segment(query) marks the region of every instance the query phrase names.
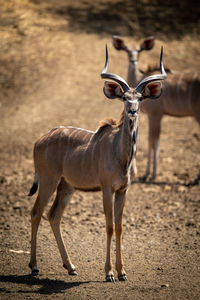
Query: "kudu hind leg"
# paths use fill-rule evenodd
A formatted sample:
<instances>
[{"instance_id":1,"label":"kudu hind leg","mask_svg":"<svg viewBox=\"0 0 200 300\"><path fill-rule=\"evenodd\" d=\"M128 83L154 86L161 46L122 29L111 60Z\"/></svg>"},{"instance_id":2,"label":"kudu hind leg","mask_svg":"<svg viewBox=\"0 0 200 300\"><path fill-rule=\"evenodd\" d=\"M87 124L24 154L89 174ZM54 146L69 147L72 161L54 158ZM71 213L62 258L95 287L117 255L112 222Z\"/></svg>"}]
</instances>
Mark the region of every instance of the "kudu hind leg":
<instances>
[{"instance_id":1,"label":"kudu hind leg","mask_svg":"<svg viewBox=\"0 0 200 300\"><path fill-rule=\"evenodd\" d=\"M45 179L40 180L39 187L39 191L34 205L31 212L31 256L29 266L31 268L33 276L37 276L39 272L38 267L37 269L36 252L36 247L37 235L38 229L44 209L47 204L50 197L51 197L55 190L57 186L57 180L53 178L50 179L46 177L43 178Z\"/></svg>"},{"instance_id":2,"label":"kudu hind leg","mask_svg":"<svg viewBox=\"0 0 200 300\"><path fill-rule=\"evenodd\" d=\"M161 124L161 117L159 116L153 118L153 124L151 124L151 128L152 134L151 132L152 137L152 141L153 155L153 170L151 180L154 180L157 174L157 167L159 152L159 142L160 138Z\"/></svg>"},{"instance_id":3,"label":"kudu hind leg","mask_svg":"<svg viewBox=\"0 0 200 300\"><path fill-rule=\"evenodd\" d=\"M161 122L162 116L149 116L149 142L148 159L146 171L143 177L142 178L145 182L150 173L151 163L151 159L153 154L153 170L151 178L151 180L154 180L157 174L157 167L159 148L159 143L161 126Z\"/></svg>"},{"instance_id":4,"label":"kudu hind leg","mask_svg":"<svg viewBox=\"0 0 200 300\"><path fill-rule=\"evenodd\" d=\"M114 210L115 218L115 223L116 243L116 268L118 275L119 282L120 281L126 281L127 279L126 274L124 269L124 265L122 255L121 245L122 241L122 218L125 201L126 190L122 190L124 191L117 191L115 194Z\"/></svg>"},{"instance_id":5,"label":"kudu hind leg","mask_svg":"<svg viewBox=\"0 0 200 300\"><path fill-rule=\"evenodd\" d=\"M198 109L196 109L198 110L193 112L194 114L194 116L196 120L199 124L200 126L200 108ZM199 103L199 105L200 105L200 104Z\"/></svg>"},{"instance_id":6,"label":"kudu hind leg","mask_svg":"<svg viewBox=\"0 0 200 300\"><path fill-rule=\"evenodd\" d=\"M193 106L193 113L195 118L199 125L200 127L200 101L198 101L198 105L196 106L197 107ZM191 185L195 185L199 184L200 178L200 169L199 172L196 176L194 180L191 184Z\"/></svg>"},{"instance_id":7,"label":"kudu hind leg","mask_svg":"<svg viewBox=\"0 0 200 300\"><path fill-rule=\"evenodd\" d=\"M63 267L65 267L68 271L70 276L71 275L77 275L74 265L72 264L69 256L65 247L60 229L60 226L61 218L63 214L64 210L72 195L74 191L74 189L63 179L61 179L61 181L58 186L57 190L57 194L54 202L51 208L48 213L48 218L53 232L62 258L63 263Z\"/></svg>"}]
</instances>

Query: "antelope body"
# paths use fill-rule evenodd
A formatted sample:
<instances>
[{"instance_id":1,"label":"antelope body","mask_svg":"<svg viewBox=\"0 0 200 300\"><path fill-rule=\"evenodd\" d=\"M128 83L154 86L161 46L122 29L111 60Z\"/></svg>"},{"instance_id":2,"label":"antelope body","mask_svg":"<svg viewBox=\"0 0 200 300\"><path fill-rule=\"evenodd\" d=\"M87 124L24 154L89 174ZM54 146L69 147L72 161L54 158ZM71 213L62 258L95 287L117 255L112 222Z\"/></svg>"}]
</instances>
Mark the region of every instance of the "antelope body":
<instances>
[{"instance_id":1,"label":"antelope body","mask_svg":"<svg viewBox=\"0 0 200 300\"><path fill-rule=\"evenodd\" d=\"M151 161L153 155L153 168L152 179L156 178L157 168L158 152L161 127L161 120L164 115L168 115L178 117L193 116L198 122L200 125L200 98L199 94L200 84L200 73L195 72L185 73L171 73L169 72L166 79L163 84L162 93L161 97L156 101L143 101L141 107L141 111L146 113L148 115L149 127L149 147L147 167L143 180L146 180L150 173ZM133 48L128 48L121 37L113 36L113 44L117 50L124 50L128 53L129 63L127 81L130 86L136 86L139 81L145 76L153 75L153 70L144 73L139 70L138 65L139 55L142 50L151 50L154 44L154 37L149 37L144 40L141 45Z\"/></svg>"},{"instance_id":2,"label":"antelope body","mask_svg":"<svg viewBox=\"0 0 200 300\"><path fill-rule=\"evenodd\" d=\"M38 271L36 259L36 240L38 227L45 207L51 195L57 189L56 197L52 206L48 214L48 218L56 239L59 250L63 261L63 265L68 271L70 275L77 275L75 267L72 263L64 244L60 230L60 223L63 212L73 193L77 189L86 190L102 190L103 196L103 203L106 221L107 241L107 250L105 267L106 281L114 281L110 251L112 237L115 223L116 243L116 269L118 273L118 278L123 281L127 279L124 267L121 250L122 220L122 216L126 193L130 180L132 169L132 162L136 152L138 121L138 116L141 100L147 97L152 98L159 97L161 92L161 85L159 81L165 79L165 72L162 63L162 54L161 57L161 66L162 74L150 76L142 81L135 89L131 89L125 81L118 75L107 73L108 63L108 54L106 50L106 62L105 67L101 74L102 78L113 80L104 82L104 92L107 97L111 99L119 98L124 104L124 109L120 120L117 124L113 121L105 122L94 132L79 128L67 127L60 127L52 129L45 135L36 141L34 148L35 179L32 187L30 191L30 195L34 194L39 184L39 192L31 213L32 230L31 241L31 257L29 265L32 271L32 275L38 275Z\"/></svg>"}]
</instances>

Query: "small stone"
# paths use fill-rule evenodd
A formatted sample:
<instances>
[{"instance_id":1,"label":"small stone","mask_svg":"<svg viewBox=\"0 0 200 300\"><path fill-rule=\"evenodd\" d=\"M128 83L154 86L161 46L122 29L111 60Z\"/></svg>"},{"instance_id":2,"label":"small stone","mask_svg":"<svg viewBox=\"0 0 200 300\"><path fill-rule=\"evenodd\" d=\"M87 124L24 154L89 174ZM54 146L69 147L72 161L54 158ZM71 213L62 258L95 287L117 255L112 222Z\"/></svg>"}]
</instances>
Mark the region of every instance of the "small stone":
<instances>
[{"instance_id":1,"label":"small stone","mask_svg":"<svg viewBox=\"0 0 200 300\"><path fill-rule=\"evenodd\" d=\"M169 284L165 284L161 285L161 288L168 288L169 286Z\"/></svg>"},{"instance_id":2,"label":"small stone","mask_svg":"<svg viewBox=\"0 0 200 300\"><path fill-rule=\"evenodd\" d=\"M183 192L187 191L187 187L183 186L179 186L178 188L178 192Z\"/></svg>"}]
</instances>

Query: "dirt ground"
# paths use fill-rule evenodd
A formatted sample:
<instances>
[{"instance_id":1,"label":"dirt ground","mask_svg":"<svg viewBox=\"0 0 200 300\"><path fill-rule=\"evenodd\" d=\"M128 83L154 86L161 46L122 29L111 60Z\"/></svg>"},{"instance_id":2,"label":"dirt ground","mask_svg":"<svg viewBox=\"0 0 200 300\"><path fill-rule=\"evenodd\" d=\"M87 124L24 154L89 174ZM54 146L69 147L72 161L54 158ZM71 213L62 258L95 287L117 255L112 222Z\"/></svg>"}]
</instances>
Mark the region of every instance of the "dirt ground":
<instances>
[{"instance_id":1,"label":"dirt ground","mask_svg":"<svg viewBox=\"0 0 200 300\"><path fill-rule=\"evenodd\" d=\"M110 59L110 71L126 77L128 61L125 53L118 52L112 47L111 34L120 34L125 36L127 42L140 41L146 34L155 34L157 43L151 52L141 54L141 67L145 69L149 63L157 64L159 59L160 45L164 45L164 65L179 71L198 71L200 66L200 41L197 37L199 23L195 22L193 13L199 11L193 6L189 20L187 7L182 4L179 16L184 9L187 28L185 32L180 19L175 31L173 25L173 11L168 11L168 21L165 28L159 25L163 17L161 9L158 13L159 19L155 23L156 1L150 6L148 1L141 1L144 6L144 15L148 18L148 7L151 8L153 18L143 22L140 5L135 12L132 1L112 1L72 1L35 1L21 0L6 1L0 0L0 167L0 299L174 299L200 299L200 186L196 179L200 171L200 128L192 117L182 118L163 117L158 174L154 183L141 183L139 177L144 174L147 161L147 137L148 129L146 116L141 113L139 128L139 144L137 156L138 175L128 191L123 221L123 253L128 282L105 283L104 270L106 243L105 223L102 204L101 192L76 192L65 212L62 221L62 232L72 260L79 275L71 278L63 267L53 235L46 216L50 203L42 219L38 235L38 266L41 274L36 278L31 277L28 266L30 251L30 212L36 197L27 197L34 175L32 156L33 142L44 133L58 125L74 126L95 130L102 119L109 116L118 119L123 105L115 101L108 101L102 93L103 82L99 77L104 64L106 43L108 44ZM112 255L115 264L115 243L113 238ZM126 19L128 12L131 18ZM134 24L135 14L137 18Z\"/></svg>"}]
</instances>

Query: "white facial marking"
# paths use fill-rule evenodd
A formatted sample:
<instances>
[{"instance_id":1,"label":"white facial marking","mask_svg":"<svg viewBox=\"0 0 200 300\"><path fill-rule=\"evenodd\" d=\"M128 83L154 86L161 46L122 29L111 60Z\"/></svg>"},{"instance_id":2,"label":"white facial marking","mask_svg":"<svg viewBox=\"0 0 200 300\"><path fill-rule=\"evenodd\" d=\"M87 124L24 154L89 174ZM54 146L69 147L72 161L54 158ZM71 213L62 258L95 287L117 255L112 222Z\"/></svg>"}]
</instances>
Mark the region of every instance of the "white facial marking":
<instances>
[{"instance_id":1,"label":"white facial marking","mask_svg":"<svg viewBox=\"0 0 200 300\"><path fill-rule=\"evenodd\" d=\"M133 118L137 117L138 113L134 113L134 116L132 113L128 113L128 115L129 117L135 119Z\"/></svg>"},{"instance_id":2,"label":"white facial marking","mask_svg":"<svg viewBox=\"0 0 200 300\"><path fill-rule=\"evenodd\" d=\"M128 100L129 103L137 104L138 102L138 100L136 99L132 100Z\"/></svg>"}]
</instances>

